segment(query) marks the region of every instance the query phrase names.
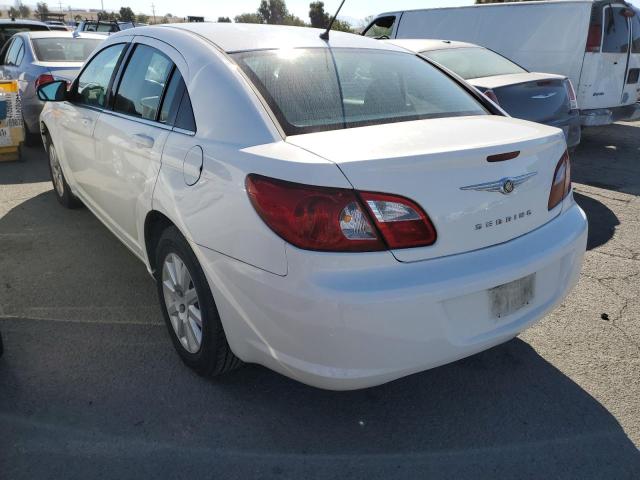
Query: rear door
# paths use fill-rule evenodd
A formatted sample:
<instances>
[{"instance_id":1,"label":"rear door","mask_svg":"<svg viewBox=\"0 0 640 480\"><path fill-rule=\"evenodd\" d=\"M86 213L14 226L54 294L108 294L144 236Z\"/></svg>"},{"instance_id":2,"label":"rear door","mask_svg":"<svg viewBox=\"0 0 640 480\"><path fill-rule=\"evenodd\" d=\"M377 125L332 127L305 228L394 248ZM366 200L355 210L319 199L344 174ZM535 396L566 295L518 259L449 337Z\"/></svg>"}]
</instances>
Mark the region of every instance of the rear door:
<instances>
[{"instance_id":1,"label":"rear door","mask_svg":"<svg viewBox=\"0 0 640 480\"><path fill-rule=\"evenodd\" d=\"M601 36L601 46L599 51L587 51L584 58L583 71L580 83L580 99L579 104L581 109L591 109L615 107L621 105L625 87L627 67L630 49L630 22L625 14L628 10L626 6L618 4L604 6L600 14L599 7L594 7L594 15L591 22L591 31L600 28Z\"/></svg>"},{"instance_id":2,"label":"rear door","mask_svg":"<svg viewBox=\"0 0 640 480\"><path fill-rule=\"evenodd\" d=\"M98 120L94 133L97 148L95 161L92 166L94 177L100 181L98 205L131 249L141 252L139 225L140 212L150 208L153 189L160 166L164 145L173 128L167 123L168 111L175 95L175 88L169 88L173 78L179 77L181 71L186 71L186 63L181 55L166 44L147 37L135 37L132 51L119 81L111 111L103 113Z\"/></svg>"}]
</instances>

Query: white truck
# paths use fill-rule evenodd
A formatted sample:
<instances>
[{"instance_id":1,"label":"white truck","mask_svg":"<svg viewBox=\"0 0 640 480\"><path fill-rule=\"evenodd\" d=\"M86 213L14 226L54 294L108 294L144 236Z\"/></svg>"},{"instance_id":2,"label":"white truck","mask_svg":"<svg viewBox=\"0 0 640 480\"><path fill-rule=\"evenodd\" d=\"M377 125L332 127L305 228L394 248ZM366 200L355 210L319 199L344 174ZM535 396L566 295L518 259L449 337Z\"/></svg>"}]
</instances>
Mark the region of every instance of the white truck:
<instances>
[{"instance_id":1,"label":"white truck","mask_svg":"<svg viewBox=\"0 0 640 480\"><path fill-rule=\"evenodd\" d=\"M640 119L640 12L627 2L619 0L555 0L528 2L485 4L462 7L443 8L390 12L378 15L364 31L363 35L376 38L426 38L472 42L496 51L531 71L553 73L568 76L576 87L583 126L605 125L620 120Z\"/></svg>"}]
</instances>

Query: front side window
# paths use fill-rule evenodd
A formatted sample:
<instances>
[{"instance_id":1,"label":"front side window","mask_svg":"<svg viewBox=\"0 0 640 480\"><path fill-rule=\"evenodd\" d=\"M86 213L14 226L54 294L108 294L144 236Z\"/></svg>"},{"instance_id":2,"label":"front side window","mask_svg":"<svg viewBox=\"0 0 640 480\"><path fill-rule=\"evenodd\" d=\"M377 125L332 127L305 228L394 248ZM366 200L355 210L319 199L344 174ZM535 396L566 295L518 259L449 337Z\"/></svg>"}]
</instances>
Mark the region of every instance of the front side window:
<instances>
[{"instance_id":1,"label":"front side window","mask_svg":"<svg viewBox=\"0 0 640 480\"><path fill-rule=\"evenodd\" d=\"M416 55L401 52L369 49L337 49L318 48L284 50L252 51L232 54L236 61L252 81L270 106L288 135L421 119L486 114L487 112L475 98L448 76Z\"/></svg>"},{"instance_id":2,"label":"front side window","mask_svg":"<svg viewBox=\"0 0 640 480\"><path fill-rule=\"evenodd\" d=\"M80 103L104 108L105 104L107 91L110 81L122 53L126 44L117 44L106 48L96 55L90 62L82 72L78 78L76 100Z\"/></svg>"},{"instance_id":3,"label":"front side window","mask_svg":"<svg viewBox=\"0 0 640 480\"><path fill-rule=\"evenodd\" d=\"M38 60L48 62L84 62L92 52L102 41L98 39L76 38L37 38L32 40L34 54Z\"/></svg>"},{"instance_id":4,"label":"front side window","mask_svg":"<svg viewBox=\"0 0 640 480\"><path fill-rule=\"evenodd\" d=\"M385 17L380 17L374 20L374 21L367 29L364 33L364 37L365 36L378 39L390 38L393 32L393 28L396 20L396 16L387 16Z\"/></svg>"},{"instance_id":5,"label":"front side window","mask_svg":"<svg viewBox=\"0 0 640 480\"><path fill-rule=\"evenodd\" d=\"M156 49L143 44L138 44L129 61L122 77L115 101L114 110L129 115L149 120L156 120L161 98L170 73L174 65L169 58Z\"/></svg>"},{"instance_id":6,"label":"front side window","mask_svg":"<svg viewBox=\"0 0 640 480\"><path fill-rule=\"evenodd\" d=\"M613 7L609 6L604 9L603 44L602 53L627 53L629 49L629 30L627 18L624 15L625 8L619 7Z\"/></svg>"},{"instance_id":7,"label":"front side window","mask_svg":"<svg viewBox=\"0 0 640 480\"><path fill-rule=\"evenodd\" d=\"M462 48L455 48L427 51L420 53L424 56L445 67L465 79L470 79L509 74L525 73L527 71L504 57L490 50L479 47L464 47Z\"/></svg>"}]
</instances>

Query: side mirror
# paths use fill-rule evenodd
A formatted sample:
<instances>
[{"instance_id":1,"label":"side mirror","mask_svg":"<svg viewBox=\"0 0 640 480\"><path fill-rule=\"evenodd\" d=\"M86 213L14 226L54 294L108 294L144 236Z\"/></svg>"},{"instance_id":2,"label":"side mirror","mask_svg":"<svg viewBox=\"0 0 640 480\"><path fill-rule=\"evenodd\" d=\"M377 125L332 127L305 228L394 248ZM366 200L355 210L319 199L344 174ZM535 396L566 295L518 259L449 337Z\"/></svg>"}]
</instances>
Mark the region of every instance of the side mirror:
<instances>
[{"instance_id":1,"label":"side mirror","mask_svg":"<svg viewBox=\"0 0 640 480\"><path fill-rule=\"evenodd\" d=\"M56 102L63 101L67 99L67 92L68 82L64 80L59 80L51 82L39 86L37 89L37 95L40 100L45 101L52 101Z\"/></svg>"}]
</instances>

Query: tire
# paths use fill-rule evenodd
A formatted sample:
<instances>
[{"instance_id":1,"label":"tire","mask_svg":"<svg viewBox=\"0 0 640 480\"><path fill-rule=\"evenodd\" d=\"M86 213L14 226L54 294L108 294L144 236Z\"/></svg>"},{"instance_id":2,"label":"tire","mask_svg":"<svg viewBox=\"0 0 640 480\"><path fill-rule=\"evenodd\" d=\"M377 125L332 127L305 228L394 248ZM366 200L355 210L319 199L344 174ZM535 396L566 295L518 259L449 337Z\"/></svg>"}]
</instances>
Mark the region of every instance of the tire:
<instances>
[{"instance_id":1,"label":"tire","mask_svg":"<svg viewBox=\"0 0 640 480\"><path fill-rule=\"evenodd\" d=\"M186 240L175 227L169 227L163 231L158 241L156 251L156 283L162 311L169 333L175 348L185 364L202 376L218 376L239 367L242 363L233 353L228 344L214 300L204 273L194 253ZM179 275L185 266L187 275ZM187 280L175 281L179 276Z\"/></svg>"},{"instance_id":2,"label":"tire","mask_svg":"<svg viewBox=\"0 0 640 480\"><path fill-rule=\"evenodd\" d=\"M41 141L39 134L36 134L30 131L27 125L23 119L24 131L24 140L23 144L29 147L38 145Z\"/></svg>"},{"instance_id":3,"label":"tire","mask_svg":"<svg viewBox=\"0 0 640 480\"><path fill-rule=\"evenodd\" d=\"M57 151L49 136L46 146L49 162L50 175L53 187L53 190L58 202L66 208L73 209L81 207L82 203L71 191L58 160Z\"/></svg>"}]
</instances>

